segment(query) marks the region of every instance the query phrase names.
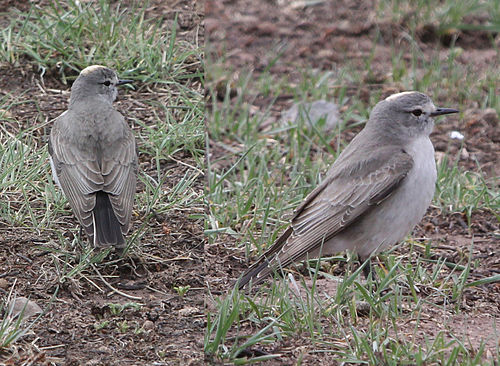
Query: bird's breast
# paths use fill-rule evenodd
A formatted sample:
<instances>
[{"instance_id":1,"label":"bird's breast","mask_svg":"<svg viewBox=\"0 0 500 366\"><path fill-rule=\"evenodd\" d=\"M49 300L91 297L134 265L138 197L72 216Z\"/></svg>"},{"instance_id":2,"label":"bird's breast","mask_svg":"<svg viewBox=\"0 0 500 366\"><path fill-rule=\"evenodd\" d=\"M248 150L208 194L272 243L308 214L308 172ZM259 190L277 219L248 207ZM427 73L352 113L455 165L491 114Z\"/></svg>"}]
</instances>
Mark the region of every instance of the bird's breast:
<instances>
[{"instance_id":1,"label":"bird's breast","mask_svg":"<svg viewBox=\"0 0 500 366\"><path fill-rule=\"evenodd\" d=\"M411 186L411 189L422 192L422 194L430 200L434 193L435 184L437 177L437 173L434 154L434 149L432 143L426 135L425 137L419 137L406 146L406 150L408 154L410 154L414 162L413 166L405 180L405 184Z\"/></svg>"},{"instance_id":2,"label":"bird's breast","mask_svg":"<svg viewBox=\"0 0 500 366\"><path fill-rule=\"evenodd\" d=\"M378 214L383 218L383 222L390 223L387 232L390 233L384 244L391 245L403 239L414 227L422 218L430 204L434 194L437 175L433 146L428 137L422 137L413 141L406 146L407 153L411 155L414 163L412 168L404 179L401 184L380 208L381 212Z\"/></svg>"},{"instance_id":3,"label":"bird's breast","mask_svg":"<svg viewBox=\"0 0 500 366\"><path fill-rule=\"evenodd\" d=\"M408 174L390 196L372 209L369 214L364 216L359 222L343 232L328 243L333 252L348 249L353 250L365 258L372 253L379 251L402 240L415 226L421 220L433 198L437 173L434 157L434 151L431 141L426 137L421 137L408 144L405 148L406 152L412 156L414 164Z\"/></svg>"}]
</instances>

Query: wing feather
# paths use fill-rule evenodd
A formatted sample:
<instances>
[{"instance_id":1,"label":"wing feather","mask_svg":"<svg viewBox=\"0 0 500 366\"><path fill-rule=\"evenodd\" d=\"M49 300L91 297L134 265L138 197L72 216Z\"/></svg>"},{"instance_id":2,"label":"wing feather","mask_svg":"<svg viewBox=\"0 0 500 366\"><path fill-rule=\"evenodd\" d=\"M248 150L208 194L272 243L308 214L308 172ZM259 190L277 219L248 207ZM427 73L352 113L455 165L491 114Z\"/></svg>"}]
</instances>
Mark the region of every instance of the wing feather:
<instances>
[{"instance_id":1,"label":"wing feather","mask_svg":"<svg viewBox=\"0 0 500 366\"><path fill-rule=\"evenodd\" d=\"M122 226L122 231L124 234L128 231L136 188L137 172L137 158L135 144L135 139L129 130L118 146L118 148L114 149L114 154L106 154L113 157L111 159L107 158L103 165L104 191L110 194L110 201L118 220Z\"/></svg>"},{"instance_id":2,"label":"wing feather","mask_svg":"<svg viewBox=\"0 0 500 366\"><path fill-rule=\"evenodd\" d=\"M68 138L67 127L71 122L71 115L66 112L56 120L52 129L49 141L49 150L57 177L75 215L89 236L93 238L93 225L92 211L96 204L95 192L102 190L109 194L110 202L124 233L128 230L135 191L137 171L137 157L135 147L135 138L130 130L126 125L123 137L117 139L111 135L107 140L105 135L100 147L96 142L96 147L83 149ZM125 123L122 115L115 111L109 118L116 118L115 123Z\"/></svg>"},{"instance_id":3,"label":"wing feather","mask_svg":"<svg viewBox=\"0 0 500 366\"><path fill-rule=\"evenodd\" d=\"M61 135L61 126L65 121L61 118L66 118L68 114L64 114L56 120L51 132L49 143L49 151L54 165L55 173L60 183L62 189L75 215L85 230L88 235L93 236L91 212L95 204L95 197L93 193L101 188L103 180L98 173L99 169L97 162L88 154L83 154L79 151L77 146Z\"/></svg>"},{"instance_id":4,"label":"wing feather","mask_svg":"<svg viewBox=\"0 0 500 366\"><path fill-rule=\"evenodd\" d=\"M255 284L260 282L278 265L282 267L301 259L314 250L319 249L321 245L354 223L374 206L379 204L384 200L398 187L413 166L413 159L403 150L395 147L380 149L376 151L364 160L358 161L353 164L334 165L323 182L307 196L303 203L298 207L292 220L291 228L281 237L276 242L243 276L239 283L240 288L255 277Z\"/></svg>"}]
</instances>

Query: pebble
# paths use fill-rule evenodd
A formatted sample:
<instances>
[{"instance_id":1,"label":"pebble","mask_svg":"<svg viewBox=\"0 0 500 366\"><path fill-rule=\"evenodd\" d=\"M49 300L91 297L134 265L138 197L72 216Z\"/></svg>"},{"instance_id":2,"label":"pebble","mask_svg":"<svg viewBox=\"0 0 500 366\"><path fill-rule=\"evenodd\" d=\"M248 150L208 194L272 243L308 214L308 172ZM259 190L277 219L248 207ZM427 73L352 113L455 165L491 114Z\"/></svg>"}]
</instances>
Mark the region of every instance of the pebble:
<instances>
[{"instance_id":1,"label":"pebble","mask_svg":"<svg viewBox=\"0 0 500 366\"><path fill-rule=\"evenodd\" d=\"M463 140L464 139L464 135L457 131L451 131L450 134L450 138L453 139Z\"/></svg>"},{"instance_id":2,"label":"pebble","mask_svg":"<svg viewBox=\"0 0 500 366\"><path fill-rule=\"evenodd\" d=\"M186 307L180 310L179 311L179 315L184 317L189 316L193 314L199 313L200 311L198 308L189 306L186 306Z\"/></svg>"},{"instance_id":3,"label":"pebble","mask_svg":"<svg viewBox=\"0 0 500 366\"><path fill-rule=\"evenodd\" d=\"M295 104L288 110L282 113L281 122L282 125L297 124L301 119L304 126L312 130L312 125L316 126L321 119L325 118L325 123L321 130L326 132L331 131L339 124L340 120L339 111L336 104L322 100L318 100L311 103L301 102Z\"/></svg>"},{"instance_id":4,"label":"pebble","mask_svg":"<svg viewBox=\"0 0 500 366\"><path fill-rule=\"evenodd\" d=\"M494 108L488 108L483 112L482 117L487 123L494 126L498 124L499 120L498 114Z\"/></svg>"},{"instance_id":5,"label":"pebble","mask_svg":"<svg viewBox=\"0 0 500 366\"><path fill-rule=\"evenodd\" d=\"M43 312L39 305L34 302L35 301L30 300L25 297L18 297L13 300L13 311L12 313L14 317L23 312L22 317L24 318L28 318Z\"/></svg>"},{"instance_id":6,"label":"pebble","mask_svg":"<svg viewBox=\"0 0 500 366\"><path fill-rule=\"evenodd\" d=\"M0 288L3 289L7 289L9 285L8 280L4 278L0 278Z\"/></svg>"},{"instance_id":7,"label":"pebble","mask_svg":"<svg viewBox=\"0 0 500 366\"><path fill-rule=\"evenodd\" d=\"M145 320L147 321L144 321L142 329L143 328L145 330L150 330L154 329L155 326L153 321L149 320Z\"/></svg>"}]
</instances>

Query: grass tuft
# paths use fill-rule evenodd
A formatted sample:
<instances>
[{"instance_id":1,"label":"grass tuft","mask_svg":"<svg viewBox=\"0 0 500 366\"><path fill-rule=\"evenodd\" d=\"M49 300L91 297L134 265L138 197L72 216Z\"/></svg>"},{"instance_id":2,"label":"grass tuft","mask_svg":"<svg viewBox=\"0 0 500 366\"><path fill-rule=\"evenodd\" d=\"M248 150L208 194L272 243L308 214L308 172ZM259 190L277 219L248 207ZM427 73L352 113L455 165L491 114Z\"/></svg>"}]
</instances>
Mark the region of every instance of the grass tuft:
<instances>
[{"instance_id":1,"label":"grass tuft","mask_svg":"<svg viewBox=\"0 0 500 366\"><path fill-rule=\"evenodd\" d=\"M164 19L147 17L146 6L136 3L135 7L125 7L120 4L114 5L108 1L88 2L51 0L48 6L32 6L28 12L18 12L14 14L10 25L0 33L0 57L5 61L15 65L25 56L36 64L42 76L47 72L58 73L64 82L68 76L73 78L82 69L92 64L103 64L121 71L122 77L150 83L184 84L188 79L202 79L200 49L192 43L177 39L177 20L168 22Z\"/></svg>"}]
</instances>

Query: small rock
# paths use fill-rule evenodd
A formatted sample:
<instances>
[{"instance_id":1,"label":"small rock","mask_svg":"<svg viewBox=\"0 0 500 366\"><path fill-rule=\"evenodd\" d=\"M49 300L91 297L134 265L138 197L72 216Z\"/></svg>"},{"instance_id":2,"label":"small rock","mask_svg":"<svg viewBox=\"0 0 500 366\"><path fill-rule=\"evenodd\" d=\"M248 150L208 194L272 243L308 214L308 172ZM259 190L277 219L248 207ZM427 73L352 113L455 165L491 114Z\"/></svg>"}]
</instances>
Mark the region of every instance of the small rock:
<instances>
[{"instance_id":1,"label":"small rock","mask_svg":"<svg viewBox=\"0 0 500 366\"><path fill-rule=\"evenodd\" d=\"M363 79L364 83L369 84L384 84L387 79L387 74L384 73L379 71L370 70L364 75Z\"/></svg>"},{"instance_id":2,"label":"small rock","mask_svg":"<svg viewBox=\"0 0 500 366\"><path fill-rule=\"evenodd\" d=\"M467 160L468 160L470 155L466 148L464 146L463 149L462 149L460 154L462 159Z\"/></svg>"},{"instance_id":3,"label":"small rock","mask_svg":"<svg viewBox=\"0 0 500 366\"><path fill-rule=\"evenodd\" d=\"M94 366L102 364L102 360L98 358L97 358L89 360L84 364L87 366Z\"/></svg>"},{"instance_id":4,"label":"small rock","mask_svg":"<svg viewBox=\"0 0 500 366\"><path fill-rule=\"evenodd\" d=\"M35 302L28 299L24 297L18 297L14 299L12 315L15 317L19 315L23 311L22 318L28 318L37 314L42 313L42 309Z\"/></svg>"},{"instance_id":5,"label":"small rock","mask_svg":"<svg viewBox=\"0 0 500 366\"><path fill-rule=\"evenodd\" d=\"M457 131L451 131L450 134L450 138L453 139L462 140L464 139L464 135Z\"/></svg>"},{"instance_id":6,"label":"small rock","mask_svg":"<svg viewBox=\"0 0 500 366\"><path fill-rule=\"evenodd\" d=\"M331 58L335 57L335 51L334 51L330 49L322 49L318 51L317 56L319 58Z\"/></svg>"},{"instance_id":7,"label":"small rock","mask_svg":"<svg viewBox=\"0 0 500 366\"><path fill-rule=\"evenodd\" d=\"M179 311L179 315L184 317L192 315L200 312L200 310L198 308L189 306L186 306L186 307L180 310Z\"/></svg>"},{"instance_id":8,"label":"small rock","mask_svg":"<svg viewBox=\"0 0 500 366\"><path fill-rule=\"evenodd\" d=\"M97 348L97 352L103 354L107 354L111 353L111 350L107 347L105 345L101 345L101 346Z\"/></svg>"},{"instance_id":9,"label":"small rock","mask_svg":"<svg viewBox=\"0 0 500 366\"><path fill-rule=\"evenodd\" d=\"M362 301L358 301L360 302L356 302L356 313L360 316L365 316L369 315L371 306L370 305L368 302Z\"/></svg>"},{"instance_id":10,"label":"small rock","mask_svg":"<svg viewBox=\"0 0 500 366\"><path fill-rule=\"evenodd\" d=\"M486 122L493 126L495 126L498 124L499 120L498 114L494 108L488 108L483 112L482 117Z\"/></svg>"},{"instance_id":11,"label":"small rock","mask_svg":"<svg viewBox=\"0 0 500 366\"><path fill-rule=\"evenodd\" d=\"M306 127L312 128L310 124L316 126L319 120L323 118L325 119L325 125L321 128L325 133L332 130L340 123L338 108L336 104L321 100L310 103L302 102L294 104L293 106L282 114L281 121L281 125L287 125L291 122L298 123L301 119Z\"/></svg>"},{"instance_id":12,"label":"small rock","mask_svg":"<svg viewBox=\"0 0 500 366\"><path fill-rule=\"evenodd\" d=\"M9 285L8 281L4 278L0 278L0 288L5 290L6 289L7 289Z\"/></svg>"},{"instance_id":13,"label":"small rock","mask_svg":"<svg viewBox=\"0 0 500 366\"><path fill-rule=\"evenodd\" d=\"M0 119L8 119L13 118L11 112L9 110L1 109L0 110Z\"/></svg>"},{"instance_id":14,"label":"small rock","mask_svg":"<svg viewBox=\"0 0 500 366\"><path fill-rule=\"evenodd\" d=\"M154 329L155 326L153 321L150 320L146 320L144 323L142 328L145 330L150 330Z\"/></svg>"},{"instance_id":15,"label":"small rock","mask_svg":"<svg viewBox=\"0 0 500 366\"><path fill-rule=\"evenodd\" d=\"M446 153L440 151L436 151L435 154L435 158L437 165L440 165L445 157L446 155Z\"/></svg>"}]
</instances>

